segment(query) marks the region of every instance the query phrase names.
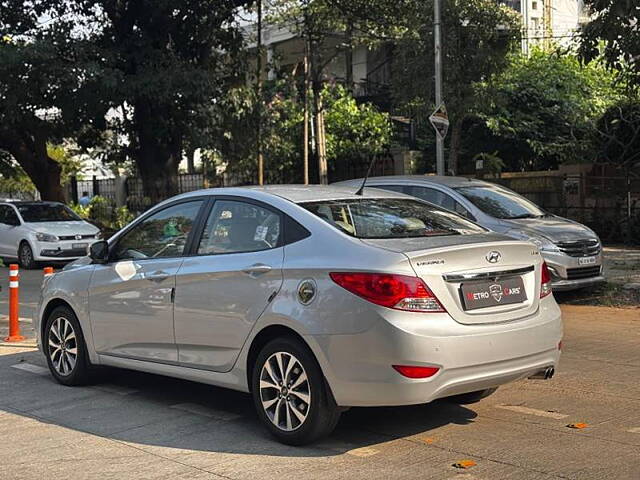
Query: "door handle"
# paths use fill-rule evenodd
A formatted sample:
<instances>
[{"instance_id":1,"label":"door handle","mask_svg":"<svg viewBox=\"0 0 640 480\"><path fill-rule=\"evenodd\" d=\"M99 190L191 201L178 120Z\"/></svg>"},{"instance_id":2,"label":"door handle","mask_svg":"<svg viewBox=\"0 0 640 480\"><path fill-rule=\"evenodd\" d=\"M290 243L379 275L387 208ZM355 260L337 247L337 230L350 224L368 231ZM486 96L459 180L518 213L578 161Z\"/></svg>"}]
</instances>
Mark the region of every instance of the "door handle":
<instances>
[{"instance_id":1,"label":"door handle","mask_svg":"<svg viewBox=\"0 0 640 480\"><path fill-rule=\"evenodd\" d=\"M159 283L169 278L170 276L167 272L161 271L157 271L153 273L146 276L146 279L154 282Z\"/></svg>"},{"instance_id":2,"label":"door handle","mask_svg":"<svg viewBox=\"0 0 640 480\"><path fill-rule=\"evenodd\" d=\"M243 269L242 271L252 276L255 276L267 273L272 270L272 267L268 265L262 264L255 264L250 266Z\"/></svg>"}]
</instances>

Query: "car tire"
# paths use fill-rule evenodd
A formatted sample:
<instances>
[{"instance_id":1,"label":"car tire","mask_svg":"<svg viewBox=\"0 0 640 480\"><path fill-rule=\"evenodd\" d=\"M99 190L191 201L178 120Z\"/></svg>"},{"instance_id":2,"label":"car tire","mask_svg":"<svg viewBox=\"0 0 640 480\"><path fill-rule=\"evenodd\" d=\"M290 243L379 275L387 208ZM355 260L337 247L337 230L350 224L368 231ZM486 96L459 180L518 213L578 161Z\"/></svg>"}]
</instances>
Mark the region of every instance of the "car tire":
<instances>
[{"instance_id":1,"label":"car tire","mask_svg":"<svg viewBox=\"0 0 640 480\"><path fill-rule=\"evenodd\" d=\"M282 443L295 446L308 444L331 433L340 419L340 411L335 402L318 363L308 347L294 337L285 337L272 340L264 346L258 354L252 372L252 395L259 418L273 436Z\"/></svg>"},{"instance_id":2,"label":"car tire","mask_svg":"<svg viewBox=\"0 0 640 480\"><path fill-rule=\"evenodd\" d=\"M451 403L464 404L471 404L476 403L494 393L497 389L497 387L466 393L453 396L447 398Z\"/></svg>"},{"instance_id":3,"label":"car tire","mask_svg":"<svg viewBox=\"0 0 640 480\"><path fill-rule=\"evenodd\" d=\"M28 242L22 241L20 244L18 251L18 261L21 267L28 270L31 269L35 269L37 266L36 262L34 259L33 251Z\"/></svg>"},{"instance_id":4,"label":"car tire","mask_svg":"<svg viewBox=\"0 0 640 480\"><path fill-rule=\"evenodd\" d=\"M83 334L78 319L71 309L63 305L54 309L47 318L42 341L43 348L51 374L57 382L69 386L77 386L89 384L91 367Z\"/></svg>"}]
</instances>

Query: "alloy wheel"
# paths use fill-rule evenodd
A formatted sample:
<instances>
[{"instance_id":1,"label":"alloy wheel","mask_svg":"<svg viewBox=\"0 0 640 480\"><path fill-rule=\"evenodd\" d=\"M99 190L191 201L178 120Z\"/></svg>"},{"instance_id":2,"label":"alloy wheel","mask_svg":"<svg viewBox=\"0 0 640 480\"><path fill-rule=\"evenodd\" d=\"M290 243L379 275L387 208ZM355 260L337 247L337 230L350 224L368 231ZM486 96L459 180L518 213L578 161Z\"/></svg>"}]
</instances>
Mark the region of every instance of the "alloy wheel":
<instances>
[{"instance_id":1,"label":"alloy wheel","mask_svg":"<svg viewBox=\"0 0 640 480\"><path fill-rule=\"evenodd\" d=\"M20 255L20 260L22 265L25 266L31 265L31 263L33 259L33 255L30 247L26 245L21 246Z\"/></svg>"},{"instance_id":2,"label":"alloy wheel","mask_svg":"<svg viewBox=\"0 0 640 480\"><path fill-rule=\"evenodd\" d=\"M302 364L293 354L286 352L276 352L269 357L264 364L261 371L259 387L262 406L267 417L279 429L285 431L293 431L302 426L308 416L311 405L311 394L309 380Z\"/></svg>"},{"instance_id":3,"label":"alloy wheel","mask_svg":"<svg viewBox=\"0 0 640 480\"><path fill-rule=\"evenodd\" d=\"M49 355L51 362L57 373L63 376L69 376L73 371L77 361L78 350L76 333L70 321L63 317L58 317L52 322L49 332L48 345Z\"/></svg>"}]
</instances>

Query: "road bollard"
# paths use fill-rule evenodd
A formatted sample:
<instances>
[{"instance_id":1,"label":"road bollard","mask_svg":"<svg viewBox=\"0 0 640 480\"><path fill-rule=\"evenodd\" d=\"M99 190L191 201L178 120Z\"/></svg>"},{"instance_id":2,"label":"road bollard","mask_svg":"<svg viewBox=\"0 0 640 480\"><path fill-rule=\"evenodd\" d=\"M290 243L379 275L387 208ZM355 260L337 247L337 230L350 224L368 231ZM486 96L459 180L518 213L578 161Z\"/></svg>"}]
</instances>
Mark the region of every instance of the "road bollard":
<instances>
[{"instance_id":1,"label":"road bollard","mask_svg":"<svg viewBox=\"0 0 640 480\"><path fill-rule=\"evenodd\" d=\"M19 318L19 268L17 264L11 264L9 272L9 336L3 340L7 342L19 342L25 340L25 337L20 335Z\"/></svg>"}]
</instances>

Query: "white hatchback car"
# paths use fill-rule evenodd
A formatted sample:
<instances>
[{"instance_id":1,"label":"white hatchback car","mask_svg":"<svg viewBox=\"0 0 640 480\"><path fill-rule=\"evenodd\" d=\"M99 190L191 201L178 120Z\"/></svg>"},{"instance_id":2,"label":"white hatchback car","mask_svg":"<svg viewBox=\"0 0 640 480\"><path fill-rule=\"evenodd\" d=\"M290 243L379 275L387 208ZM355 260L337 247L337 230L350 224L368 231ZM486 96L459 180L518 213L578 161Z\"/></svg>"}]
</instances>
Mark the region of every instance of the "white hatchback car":
<instances>
[{"instance_id":1,"label":"white hatchback car","mask_svg":"<svg viewBox=\"0 0 640 480\"><path fill-rule=\"evenodd\" d=\"M22 267L28 269L36 267L38 261L71 261L86 255L88 247L97 240L101 238L99 228L83 220L65 205L57 202L16 201L18 202L0 202L0 257L18 260Z\"/></svg>"}]
</instances>

